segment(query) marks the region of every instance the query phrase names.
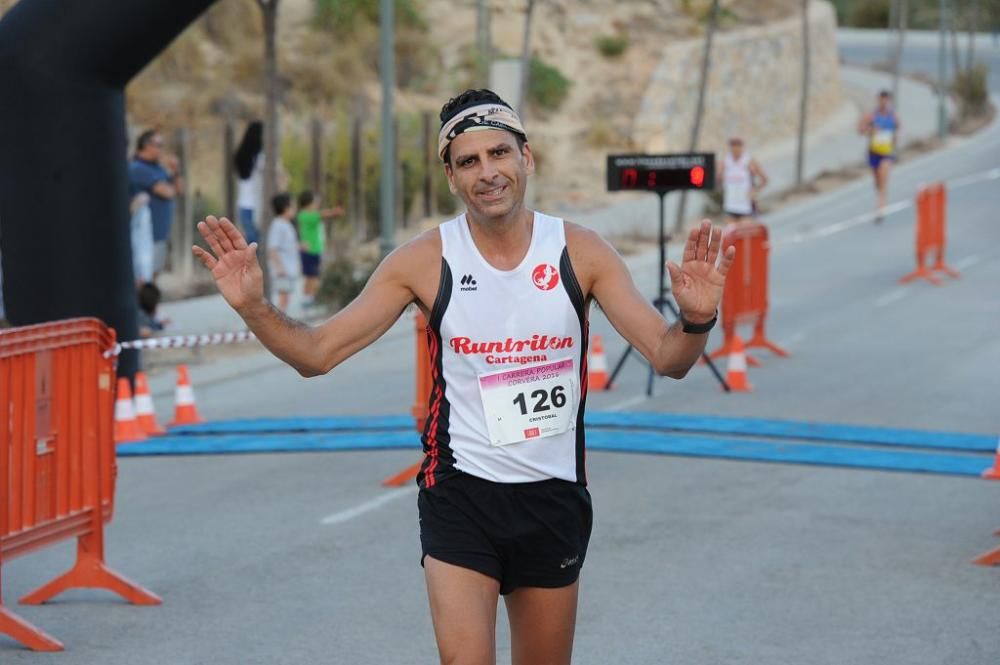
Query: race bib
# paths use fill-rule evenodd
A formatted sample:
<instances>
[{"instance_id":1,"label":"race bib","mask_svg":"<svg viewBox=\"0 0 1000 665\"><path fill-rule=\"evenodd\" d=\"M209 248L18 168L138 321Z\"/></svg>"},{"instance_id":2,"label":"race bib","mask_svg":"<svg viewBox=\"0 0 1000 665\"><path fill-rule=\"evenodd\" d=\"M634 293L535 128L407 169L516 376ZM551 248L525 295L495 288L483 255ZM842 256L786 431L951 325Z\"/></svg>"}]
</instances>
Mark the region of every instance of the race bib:
<instances>
[{"instance_id":1,"label":"race bib","mask_svg":"<svg viewBox=\"0 0 1000 665\"><path fill-rule=\"evenodd\" d=\"M871 143L871 151L877 154L887 155L892 153L893 147L893 132L889 130L876 130L872 136Z\"/></svg>"},{"instance_id":2,"label":"race bib","mask_svg":"<svg viewBox=\"0 0 1000 665\"><path fill-rule=\"evenodd\" d=\"M576 427L573 418L579 399L579 380L573 358L554 362L480 375L479 386L491 444L501 446L559 434Z\"/></svg>"}]
</instances>

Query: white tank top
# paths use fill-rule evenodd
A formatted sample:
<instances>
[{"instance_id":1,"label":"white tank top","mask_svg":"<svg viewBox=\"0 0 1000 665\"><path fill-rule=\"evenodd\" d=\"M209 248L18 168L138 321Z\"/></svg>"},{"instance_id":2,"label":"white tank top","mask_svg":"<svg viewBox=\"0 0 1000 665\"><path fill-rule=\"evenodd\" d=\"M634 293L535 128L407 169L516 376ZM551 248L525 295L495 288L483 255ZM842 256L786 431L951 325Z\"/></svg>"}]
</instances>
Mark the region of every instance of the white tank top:
<instances>
[{"instance_id":1,"label":"white tank top","mask_svg":"<svg viewBox=\"0 0 1000 665\"><path fill-rule=\"evenodd\" d=\"M724 189L723 208L724 212L748 215L753 213L751 197L752 179L750 168L751 157L748 153L744 153L739 160L734 160L731 154L726 155L724 165Z\"/></svg>"},{"instance_id":2,"label":"white tank top","mask_svg":"<svg viewBox=\"0 0 1000 665\"><path fill-rule=\"evenodd\" d=\"M441 225L442 259L440 283L427 330L433 380L428 417L422 439L426 456L417 483L427 488L460 471L499 483L530 482L554 478L585 484L583 418L586 395L587 326L585 302L567 253L563 220L535 212L530 246L519 266L506 272L490 265L476 249L465 214Z\"/></svg>"}]
</instances>

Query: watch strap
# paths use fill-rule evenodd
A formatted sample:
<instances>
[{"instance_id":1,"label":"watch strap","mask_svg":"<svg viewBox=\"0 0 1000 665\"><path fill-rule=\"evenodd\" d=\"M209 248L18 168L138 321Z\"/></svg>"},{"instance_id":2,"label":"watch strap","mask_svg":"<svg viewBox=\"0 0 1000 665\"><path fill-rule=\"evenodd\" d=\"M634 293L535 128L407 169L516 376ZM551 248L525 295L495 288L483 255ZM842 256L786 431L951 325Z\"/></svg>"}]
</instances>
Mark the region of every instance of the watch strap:
<instances>
[{"instance_id":1,"label":"watch strap","mask_svg":"<svg viewBox=\"0 0 1000 665\"><path fill-rule=\"evenodd\" d=\"M693 323L685 319L682 312L679 317L682 326L683 333L694 334L704 334L710 332L714 327L718 319L718 311L716 311L715 315L710 321L703 323Z\"/></svg>"}]
</instances>

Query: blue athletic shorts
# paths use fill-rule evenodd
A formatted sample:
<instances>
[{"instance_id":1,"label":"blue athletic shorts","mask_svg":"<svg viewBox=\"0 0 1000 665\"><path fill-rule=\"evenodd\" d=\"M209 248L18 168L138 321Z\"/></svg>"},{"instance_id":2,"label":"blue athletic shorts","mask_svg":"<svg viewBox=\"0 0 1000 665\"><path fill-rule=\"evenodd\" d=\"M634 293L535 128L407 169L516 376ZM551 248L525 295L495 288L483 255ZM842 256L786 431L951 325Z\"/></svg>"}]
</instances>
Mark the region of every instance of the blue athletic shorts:
<instances>
[{"instance_id":1,"label":"blue athletic shorts","mask_svg":"<svg viewBox=\"0 0 1000 665\"><path fill-rule=\"evenodd\" d=\"M869 152L868 157L869 164L872 169L878 169L880 165L883 160L888 160L891 162L895 162L895 157L892 155L883 155L872 152Z\"/></svg>"}]
</instances>

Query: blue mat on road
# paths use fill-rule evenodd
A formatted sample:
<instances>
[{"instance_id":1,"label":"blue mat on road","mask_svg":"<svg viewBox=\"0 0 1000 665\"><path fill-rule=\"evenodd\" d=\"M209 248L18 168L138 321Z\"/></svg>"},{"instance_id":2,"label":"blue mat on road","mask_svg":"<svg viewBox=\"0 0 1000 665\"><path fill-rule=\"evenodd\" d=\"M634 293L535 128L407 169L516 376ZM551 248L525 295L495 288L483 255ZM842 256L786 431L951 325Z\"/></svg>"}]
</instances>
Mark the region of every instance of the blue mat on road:
<instances>
[{"instance_id":1,"label":"blue mat on road","mask_svg":"<svg viewBox=\"0 0 1000 665\"><path fill-rule=\"evenodd\" d=\"M389 415L387 416L369 416L353 417L343 416L321 417L279 418L266 418L218 421L170 428L169 435L208 434L275 433L302 432L344 431L360 431L415 430L414 417L402 415Z\"/></svg>"},{"instance_id":2,"label":"blue mat on road","mask_svg":"<svg viewBox=\"0 0 1000 665\"><path fill-rule=\"evenodd\" d=\"M790 442L779 443L749 439L727 439L627 430L595 430L587 434L589 450L675 455L766 462L775 462L967 476L977 476L991 464L988 456L953 455ZM419 439L415 432L356 432L352 433L329 433L201 436L189 435L159 437L140 443L118 445L118 456L177 455L281 452L301 452L406 449L419 453Z\"/></svg>"},{"instance_id":3,"label":"blue mat on road","mask_svg":"<svg viewBox=\"0 0 1000 665\"><path fill-rule=\"evenodd\" d=\"M974 434L885 428L764 419L723 417L665 413L591 412L586 414L586 425L591 428L654 430L708 434L803 440L866 445L891 446L974 452L993 452L997 446L997 437ZM414 431L414 422L411 416L393 415L388 416L263 419L214 422L171 429L170 435L184 435L311 432L372 431Z\"/></svg>"},{"instance_id":4,"label":"blue mat on road","mask_svg":"<svg viewBox=\"0 0 1000 665\"><path fill-rule=\"evenodd\" d=\"M742 435L769 438L792 439L844 443L979 452L994 452L997 448L997 437L977 434L901 429L750 418L738 418L664 413L595 412L586 414L586 425L596 427L650 429L730 435Z\"/></svg>"}]
</instances>

